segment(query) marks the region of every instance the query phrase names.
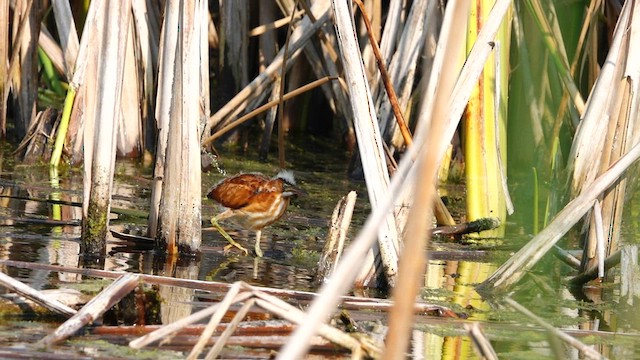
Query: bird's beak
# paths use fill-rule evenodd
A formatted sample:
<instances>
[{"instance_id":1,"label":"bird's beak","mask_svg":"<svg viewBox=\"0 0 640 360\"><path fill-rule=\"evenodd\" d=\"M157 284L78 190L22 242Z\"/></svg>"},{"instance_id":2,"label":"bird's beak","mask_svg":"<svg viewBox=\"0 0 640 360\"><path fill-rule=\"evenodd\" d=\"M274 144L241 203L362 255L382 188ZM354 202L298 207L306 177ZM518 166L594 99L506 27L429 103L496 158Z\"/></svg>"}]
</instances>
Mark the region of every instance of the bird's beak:
<instances>
[{"instance_id":1,"label":"bird's beak","mask_svg":"<svg viewBox=\"0 0 640 360\"><path fill-rule=\"evenodd\" d=\"M291 185L287 185L284 189L282 196L287 197L301 196L305 196L308 195L305 191L297 187Z\"/></svg>"}]
</instances>

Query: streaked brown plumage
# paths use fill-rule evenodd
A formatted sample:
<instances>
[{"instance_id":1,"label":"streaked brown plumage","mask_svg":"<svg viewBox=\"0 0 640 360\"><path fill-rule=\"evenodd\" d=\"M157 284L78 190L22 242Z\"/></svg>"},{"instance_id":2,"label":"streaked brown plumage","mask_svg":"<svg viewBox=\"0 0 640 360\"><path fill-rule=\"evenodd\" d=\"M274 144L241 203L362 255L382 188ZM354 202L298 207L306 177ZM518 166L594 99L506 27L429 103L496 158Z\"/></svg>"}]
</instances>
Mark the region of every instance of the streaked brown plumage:
<instances>
[{"instance_id":1,"label":"streaked brown plumage","mask_svg":"<svg viewBox=\"0 0 640 360\"><path fill-rule=\"evenodd\" d=\"M292 172L283 170L273 178L269 178L259 173L245 173L226 178L214 186L208 193L209 197L228 209L211 219L212 223L230 244L224 250L234 246L248 254L247 250L232 239L218 224L218 220L230 218L246 229L256 231L255 251L258 257L263 256L260 245L261 230L279 219L285 212L291 198L305 193L296 186Z\"/></svg>"}]
</instances>

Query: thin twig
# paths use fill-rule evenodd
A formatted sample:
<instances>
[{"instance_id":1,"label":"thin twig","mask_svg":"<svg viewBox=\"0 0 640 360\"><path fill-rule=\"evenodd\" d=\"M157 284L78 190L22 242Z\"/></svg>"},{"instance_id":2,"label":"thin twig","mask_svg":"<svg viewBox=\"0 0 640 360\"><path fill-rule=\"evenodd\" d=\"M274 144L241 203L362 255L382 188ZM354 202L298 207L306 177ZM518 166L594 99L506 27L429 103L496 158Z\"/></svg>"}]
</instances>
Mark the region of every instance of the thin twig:
<instances>
[{"instance_id":1,"label":"thin twig","mask_svg":"<svg viewBox=\"0 0 640 360\"><path fill-rule=\"evenodd\" d=\"M329 81L338 79L338 77L332 76L328 76L321 79L316 80L299 88L289 92L282 97L269 102L261 106L241 117L217 131L212 135L201 141L203 147L219 138L236 127L274 106L278 105L282 101L286 101L296 96L320 86L328 82Z\"/></svg>"},{"instance_id":2,"label":"thin twig","mask_svg":"<svg viewBox=\"0 0 640 360\"><path fill-rule=\"evenodd\" d=\"M413 143L411 133L407 126L402 112L399 106L397 97L388 73L378 45L376 40L373 36L373 32L369 18L363 4L360 0L353 0L358 6L362 15L362 18L367 29L367 33L380 73L382 79L400 131L407 146L411 146Z\"/></svg>"},{"instance_id":3,"label":"thin twig","mask_svg":"<svg viewBox=\"0 0 640 360\"><path fill-rule=\"evenodd\" d=\"M256 27L252 29L248 32L248 37L252 37L261 35L269 31L277 29L291 23L292 18L296 18L305 13L301 10L294 13L294 16L282 18L274 21L268 24L264 24Z\"/></svg>"}]
</instances>

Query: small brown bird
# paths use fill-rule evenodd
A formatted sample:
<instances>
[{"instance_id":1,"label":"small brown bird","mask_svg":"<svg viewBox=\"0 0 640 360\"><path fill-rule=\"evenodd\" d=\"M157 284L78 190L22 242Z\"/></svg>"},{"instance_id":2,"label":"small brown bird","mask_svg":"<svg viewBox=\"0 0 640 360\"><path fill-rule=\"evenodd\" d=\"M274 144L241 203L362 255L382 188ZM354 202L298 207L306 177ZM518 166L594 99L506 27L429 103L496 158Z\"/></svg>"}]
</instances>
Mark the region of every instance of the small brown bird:
<instances>
[{"instance_id":1,"label":"small brown bird","mask_svg":"<svg viewBox=\"0 0 640 360\"><path fill-rule=\"evenodd\" d=\"M225 252L233 246L241 250L247 255L248 250L236 242L226 233L218 223L221 219L231 218L245 229L256 231L255 253L259 257L263 256L260 244L261 230L279 219L284 213L292 197L305 194L301 189L297 188L292 171L281 170L273 179L259 173L244 173L223 179L210 190L207 196L228 209L210 219L212 224L230 244L225 247Z\"/></svg>"}]
</instances>

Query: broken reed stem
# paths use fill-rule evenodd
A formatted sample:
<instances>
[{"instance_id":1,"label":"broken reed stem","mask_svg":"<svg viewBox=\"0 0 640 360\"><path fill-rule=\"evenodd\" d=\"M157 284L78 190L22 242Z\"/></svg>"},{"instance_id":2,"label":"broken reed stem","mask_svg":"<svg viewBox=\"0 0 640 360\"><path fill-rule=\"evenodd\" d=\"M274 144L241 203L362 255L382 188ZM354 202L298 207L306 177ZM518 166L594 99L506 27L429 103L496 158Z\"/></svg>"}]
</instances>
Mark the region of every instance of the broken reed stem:
<instances>
[{"instance_id":1,"label":"broken reed stem","mask_svg":"<svg viewBox=\"0 0 640 360\"><path fill-rule=\"evenodd\" d=\"M217 326L226 312L233 303L238 294L243 287L244 282L236 282L231 287L221 302L217 304L217 308L201 335L198 341L187 358L189 360L197 359L198 357L213 334Z\"/></svg>"},{"instance_id":2,"label":"broken reed stem","mask_svg":"<svg viewBox=\"0 0 640 360\"><path fill-rule=\"evenodd\" d=\"M218 356L220 352L231 336L235 331L240 323L246 316L251 308L253 307L256 301L253 297L243 304L243 305L238 311L232 320L227 326L223 332L219 336L217 341L207 354L205 359L214 359Z\"/></svg>"},{"instance_id":3,"label":"broken reed stem","mask_svg":"<svg viewBox=\"0 0 640 360\"><path fill-rule=\"evenodd\" d=\"M510 298L506 298L504 301L519 312L530 318L535 322L547 330L552 334L579 350L587 357L593 359L600 359L604 357L592 348L581 342L575 338L557 329L543 319L539 317L521 305L517 302Z\"/></svg>"},{"instance_id":4,"label":"broken reed stem","mask_svg":"<svg viewBox=\"0 0 640 360\"><path fill-rule=\"evenodd\" d=\"M411 133L407 126L402 112L399 106L397 97L386 68L385 63L376 40L373 36L373 31L365 8L361 0L353 0L359 7L367 32L368 37L371 45L382 80L391 105L400 131L407 146L411 146L413 143Z\"/></svg>"},{"instance_id":5,"label":"broken reed stem","mask_svg":"<svg viewBox=\"0 0 640 360\"><path fill-rule=\"evenodd\" d=\"M256 304L275 315L299 325L303 323L306 319L306 314L302 311L298 309L278 298L256 290L254 293L257 298ZM317 331L319 335L332 342L348 349L352 351L356 351L362 347L362 343L353 337L333 327L323 323L319 325ZM381 350L374 346L371 355L379 354ZM372 357L377 358L377 356Z\"/></svg>"},{"instance_id":6,"label":"broken reed stem","mask_svg":"<svg viewBox=\"0 0 640 360\"><path fill-rule=\"evenodd\" d=\"M210 316L215 313L220 306L220 302L211 306L172 323L162 327L157 330L129 342L129 346L135 349L139 349L156 341L162 340L185 327L191 324L204 319L208 316ZM233 299L233 303L244 301L251 298L252 294L248 292L241 292Z\"/></svg>"},{"instance_id":7,"label":"broken reed stem","mask_svg":"<svg viewBox=\"0 0 640 360\"><path fill-rule=\"evenodd\" d=\"M235 282L223 300L223 301L143 336L130 342L128 346L138 349L151 343L165 338L192 323L211 315L211 318L187 359L196 359L209 341L222 318L232 304L247 301L228 326L205 358L214 358L219 352L226 341L237 327L238 323L243 319L254 303L264 309L281 318L296 324L301 324L305 319L305 313L277 297L262 292L243 282ZM318 329L319 335L336 344L355 352L364 348L363 344L357 339L329 325L323 324ZM367 344L365 351L371 355L376 354L380 351L376 346Z\"/></svg>"},{"instance_id":8,"label":"broken reed stem","mask_svg":"<svg viewBox=\"0 0 640 360\"><path fill-rule=\"evenodd\" d=\"M138 285L140 278L139 274L127 273L112 283L85 305L82 309L60 326L51 334L39 341L37 345L40 347L47 347L62 341L76 333L79 329L101 317L105 312L129 293Z\"/></svg>"},{"instance_id":9,"label":"broken reed stem","mask_svg":"<svg viewBox=\"0 0 640 360\"><path fill-rule=\"evenodd\" d=\"M56 300L50 300L45 295L29 286L11 277L0 271L0 284L9 290L15 292L20 295L31 300L44 307L50 310L66 317L71 317L77 313L77 311L62 303Z\"/></svg>"},{"instance_id":10,"label":"broken reed stem","mask_svg":"<svg viewBox=\"0 0 640 360\"><path fill-rule=\"evenodd\" d=\"M357 195L356 191L350 191L347 195L341 198L336 205L333 212L330 225L329 230L320 260L318 262L318 270L315 277L317 284L321 284L330 277L339 261L343 251L347 233L350 225Z\"/></svg>"}]
</instances>

